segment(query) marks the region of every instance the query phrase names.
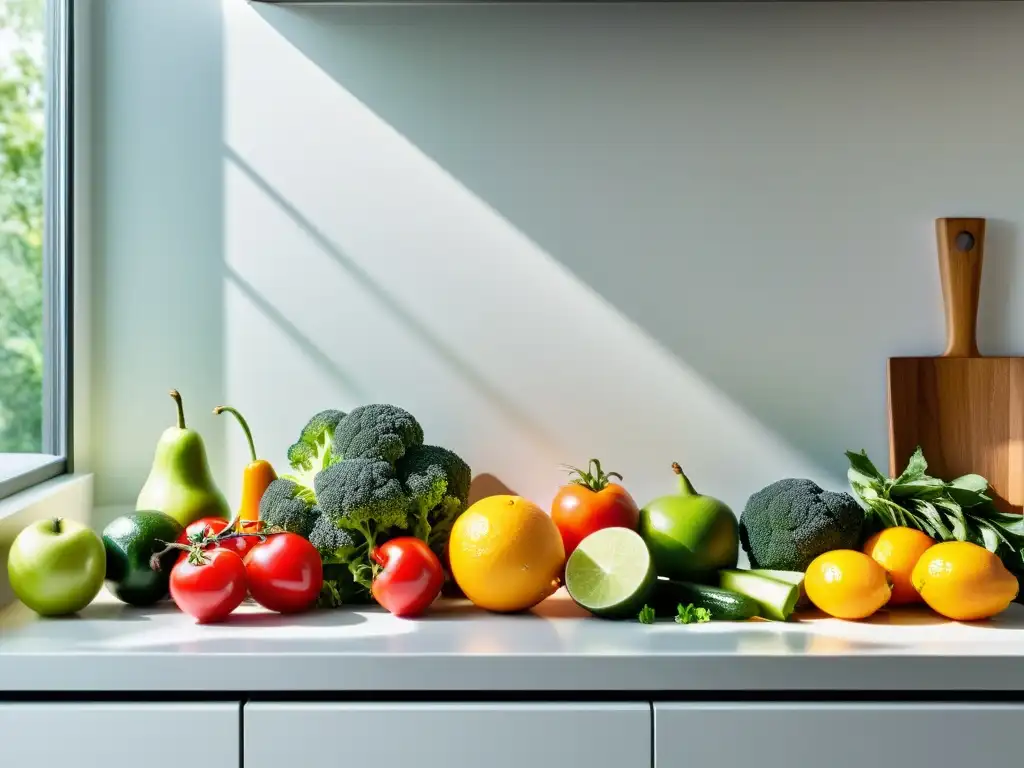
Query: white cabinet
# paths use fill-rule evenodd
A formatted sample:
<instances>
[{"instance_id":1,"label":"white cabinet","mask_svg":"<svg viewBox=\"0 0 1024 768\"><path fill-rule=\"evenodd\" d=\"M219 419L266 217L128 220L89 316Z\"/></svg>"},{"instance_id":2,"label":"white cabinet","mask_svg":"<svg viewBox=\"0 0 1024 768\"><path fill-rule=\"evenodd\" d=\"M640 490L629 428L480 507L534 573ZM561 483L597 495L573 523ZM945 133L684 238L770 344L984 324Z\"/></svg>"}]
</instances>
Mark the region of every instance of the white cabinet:
<instances>
[{"instance_id":1,"label":"white cabinet","mask_svg":"<svg viewBox=\"0 0 1024 768\"><path fill-rule=\"evenodd\" d=\"M570 765L591 768L651 768L651 709L647 702L632 704L530 704L272 703L247 703L244 708L244 738L245 768L281 768L287 766L367 765L385 767L412 765L428 768L565 768ZM267 738L272 733L287 734L287 738ZM297 760L296 745L301 745L301 760Z\"/></svg>"},{"instance_id":2,"label":"white cabinet","mask_svg":"<svg viewBox=\"0 0 1024 768\"><path fill-rule=\"evenodd\" d=\"M655 768L690 768L704 765L719 768L862 768L866 765L930 768L937 766L969 766L973 768L1001 768L1019 763L1018 737L1024 718L1024 705L841 703L759 704L702 702L690 704L655 704Z\"/></svg>"},{"instance_id":3,"label":"white cabinet","mask_svg":"<svg viewBox=\"0 0 1024 768\"><path fill-rule=\"evenodd\" d=\"M238 736L240 712L240 703L191 703L169 704L141 703L0 703L0 765L42 768L181 768L197 758L204 765L226 768L240 765Z\"/></svg>"}]
</instances>

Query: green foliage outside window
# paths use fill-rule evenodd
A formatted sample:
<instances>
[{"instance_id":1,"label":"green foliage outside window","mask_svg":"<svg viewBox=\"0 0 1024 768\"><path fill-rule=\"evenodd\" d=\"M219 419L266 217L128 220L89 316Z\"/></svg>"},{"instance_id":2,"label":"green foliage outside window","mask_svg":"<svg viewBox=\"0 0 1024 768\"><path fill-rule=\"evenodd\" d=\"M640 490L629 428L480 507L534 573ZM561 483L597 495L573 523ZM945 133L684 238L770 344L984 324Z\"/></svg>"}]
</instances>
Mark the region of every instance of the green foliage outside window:
<instances>
[{"instance_id":1,"label":"green foliage outside window","mask_svg":"<svg viewBox=\"0 0 1024 768\"><path fill-rule=\"evenodd\" d=\"M42 450L42 383L43 379L42 298L43 171L44 122L43 38L44 0L0 0L0 452L38 452Z\"/></svg>"}]
</instances>

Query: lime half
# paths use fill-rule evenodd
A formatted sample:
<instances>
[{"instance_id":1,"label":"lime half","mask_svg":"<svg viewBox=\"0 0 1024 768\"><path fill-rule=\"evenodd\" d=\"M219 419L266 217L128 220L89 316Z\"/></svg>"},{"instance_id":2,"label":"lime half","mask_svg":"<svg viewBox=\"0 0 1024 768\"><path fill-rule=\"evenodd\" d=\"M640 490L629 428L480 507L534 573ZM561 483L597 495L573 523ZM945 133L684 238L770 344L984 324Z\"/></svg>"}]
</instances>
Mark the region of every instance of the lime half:
<instances>
[{"instance_id":1,"label":"lime half","mask_svg":"<svg viewBox=\"0 0 1024 768\"><path fill-rule=\"evenodd\" d=\"M641 609L651 593L656 577L653 561L645 542L637 533L629 529L617 527L599 530L586 537L572 553L566 564L565 583L567 591L575 602L595 615L608 618L622 618L633 616Z\"/></svg>"}]
</instances>

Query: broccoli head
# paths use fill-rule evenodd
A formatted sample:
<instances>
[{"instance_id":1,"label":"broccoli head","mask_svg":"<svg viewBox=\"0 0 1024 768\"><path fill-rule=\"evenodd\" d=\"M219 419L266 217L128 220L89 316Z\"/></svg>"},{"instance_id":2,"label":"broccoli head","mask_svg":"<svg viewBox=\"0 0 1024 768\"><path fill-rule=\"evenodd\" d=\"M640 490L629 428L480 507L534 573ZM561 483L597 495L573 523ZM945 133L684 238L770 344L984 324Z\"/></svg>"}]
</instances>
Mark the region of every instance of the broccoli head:
<instances>
[{"instance_id":1,"label":"broccoli head","mask_svg":"<svg viewBox=\"0 0 1024 768\"><path fill-rule=\"evenodd\" d=\"M778 481L753 494L748 500L739 520L740 541L748 556L752 568L804 571L817 556L833 549L858 549L864 522L864 512L851 495L846 493L826 491L810 480L789 478Z\"/></svg>"},{"instance_id":2,"label":"broccoli head","mask_svg":"<svg viewBox=\"0 0 1024 768\"><path fill-rule=\"evenodd\" d=\"M266 526L277 528L307 537L312 529L318 513L315 507L315 497L310 489L300 485L289 479L279 478L272 481L265 490L259 505L259 516Z\"/></svg>"},{"instance_id":3,"label":"broccoli head","mask_svg":"<svg viewBox=\"0 0 1024 768\"><path fill-rule=\"evenodd\" d=\"M345 460L356 459L382 460L393 464L402 457L408 448L422 444L424 437L421 425L410 413L396 406L385 404L370 404L355 408L339 423L334 433L334 453Z\"/></svg>"},{"instance_id":4,"label":"broccoli head","mask_svg":"<svg viewBox=\"0 0 1024 768\"><path fill-rule=\"evenodd\" d=\"M333 446L335 431L339 422L347 415L339 410L323 410L313 416L302 429L298 441L290 446L287 451L287 459L295 474L285 475L299 484L312 488L314 474L335 462L338 458Z\"/></svg>"},{"instance_id":5,"label":"broccoli head","mask_svg":"<svg viewBox=\"0 0 1024 768\"><path fill-rule=\"evenodd\" d=\"M293 471L270 485L261 504L261 519L276 527L304 535L319 552L324 568L324 586L319 603L323 606L370 601L373 578L379 566L371 558L376 545L396 536L412 534L424 540L441 557L453 523L467 504L471 475L469 467L459 456L443 448L423 445L423 428L409 412L390 404L367 404L346 413L336 410L320 411L303 427L298 441L288 448L287 457Z\"/></svg>"}]
</instances>

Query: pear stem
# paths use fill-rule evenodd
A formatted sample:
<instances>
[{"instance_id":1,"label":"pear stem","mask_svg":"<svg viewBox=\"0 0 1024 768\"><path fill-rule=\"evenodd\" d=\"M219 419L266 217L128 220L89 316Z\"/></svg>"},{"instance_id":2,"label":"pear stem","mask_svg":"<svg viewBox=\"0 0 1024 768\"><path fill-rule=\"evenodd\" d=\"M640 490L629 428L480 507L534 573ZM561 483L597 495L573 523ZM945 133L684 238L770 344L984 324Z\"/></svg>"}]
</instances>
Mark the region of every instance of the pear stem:
<instances>
[{"instance_id":1,"label":"pear stem","mask_svg":"<svg viewBox=\"0 0 1024 768\"><path fill-rule=\"evenodd\" d=\"M218 415L224 412L228 412L234 416L239 423L245 435L250 451L252 463L258 462L258 458L250 428L245 419L238 410L230 406L221 405L214 408L213 412Z\"/></svg>"},{"instance_id":2,"label":"pear stem","mask_svg":"<svg viewBox=\"0 0 1024 768\"><path fill-rule=\"evenodd\" d=\"M180 429L185 429L186 427L185 419L182 400L180 394L177 390L172 389L169 394L174 399L177 410L177 427Z\"/></svg>"},{"instance_id":3,"label":"pear stem","mask_svg":"<svg viewBox=\"0 0 1024 768\"><path fill-rule=\"evenodd\" d=\"M698 495L687 477L683 472L682 468L677 462L673 462L671 466L675 474L679 475L680 494L683 496L694 496Z\"/></svg>"}]
</instances>

